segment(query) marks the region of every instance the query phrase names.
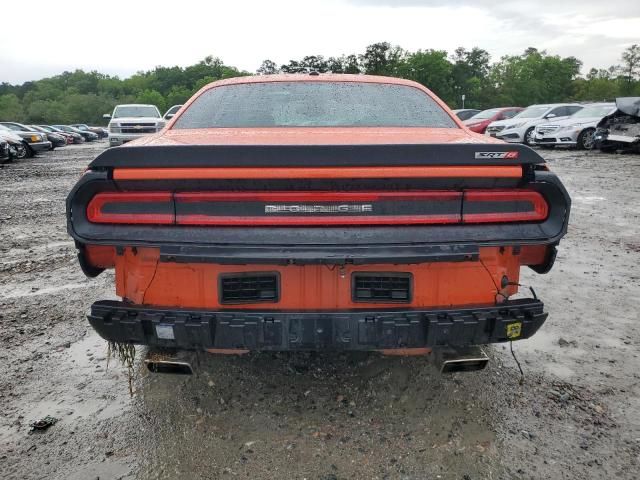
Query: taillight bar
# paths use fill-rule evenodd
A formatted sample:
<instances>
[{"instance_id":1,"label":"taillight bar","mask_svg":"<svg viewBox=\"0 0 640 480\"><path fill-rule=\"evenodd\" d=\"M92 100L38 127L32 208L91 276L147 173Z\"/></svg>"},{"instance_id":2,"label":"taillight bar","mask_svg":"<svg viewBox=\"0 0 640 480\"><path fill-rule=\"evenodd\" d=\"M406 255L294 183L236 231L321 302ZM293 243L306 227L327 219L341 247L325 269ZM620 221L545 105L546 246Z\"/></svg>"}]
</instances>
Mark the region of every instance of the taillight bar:
<instances>
[{"instance_id":1,"label":"taillight bar","mask_svg":"<svg viewBox=\"0 0 640 480\"><path fill-rule=\"evenodd\" d=\"M542 195L535 191L526 190L506 191L477 190L464 192L462 223L491 223L544 221L548 215L548 204Z\"/></svg>"},{"instance_id":2,"label":"taillight bar","mask_svg":"<svg viewBox=\"0 0 640 480\"><path fill-rule=\"evenodd\" d=\"M89 221L93 223L122 224L157 224L166 225L175 223L175 218L173 194L169 192L103 192L95 195L88 204L86 214Z\"/></svg>"},{"instance_id":3,"label":"taillight bar","mask_svg":"<svg viewBox=\"0 0 640 480\"><path fill-rule=\"evenodd\" d=\"M532 222L544 221L548 214L548 204L539 192L528 190L467 190L461 191L351 192L328 192L324 191L294 192L106 192L96 194L87 206L87 219L93 223L120 224L139 224L209 226L312 226L335 225L409 225Z\"/></svg>"}]
</instances>

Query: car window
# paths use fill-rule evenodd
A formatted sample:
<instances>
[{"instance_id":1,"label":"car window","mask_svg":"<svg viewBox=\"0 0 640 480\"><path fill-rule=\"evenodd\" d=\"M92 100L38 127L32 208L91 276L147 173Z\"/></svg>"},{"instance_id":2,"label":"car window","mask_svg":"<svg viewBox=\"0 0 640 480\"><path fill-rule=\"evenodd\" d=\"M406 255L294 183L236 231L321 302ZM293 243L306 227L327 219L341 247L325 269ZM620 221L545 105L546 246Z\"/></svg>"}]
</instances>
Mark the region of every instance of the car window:
<instances>
[{"instance_id":1,"label":"car window","mask_svg":"<svg viewBox=\"0 0 640 480\"><path fill-rule=\"evenodd\" d=\"M525 119L534 118L539 118L547 112L549 107L547 106L531 106L520 112L511 118Z\"/></svg>"},{"instance_id":2,"label":"car window","mask_svg":"<svg viewBox=\"0 0 640 480\"><path fill-rule=\"evenodd\" d=\"M113 118L136 117L151 117L160 118L161 116L157 108L154 106L130 105L132 106L120 106L116 107L113 114Z\"/></svg>"},{"instance_id":3,"label":"car window","mask_svg":"<svg viewBox=\"0 0 640 480\"><path fill-rule=\"evenodd\" d=\"M488 119L491 118L499 112L501 110L496 108L497 109L491 109L482 111L471 117L471 119L478 120Z\"/></svg>"},{"instance_id":4,"label":"car window","mask_svg":"<svg viewBox=\"0 0 640 480\"><path fill-rule=\"evenodd\" d=\"M556 116L556 117L560 117L568 115L566 108L567 107L562 106L561 107L557 107L551 110L547 115L547 116L552 114Z\"/></svg>"},{"instance_id":5,"label":"car window","mask_svg":"<svg viewBox=\"0 0 640 480\"><path fill-rule=\"evenodd\" d=\"M567 114L568 115L572 115L577 112L583 109L583 107L579 106L568 106L567 108L566 106Z\"/></svg>"},{"instance_id":6,"label":"car window","mask_svg":"<svg viewBox=\"0 0 640 480\"><path fill-rule=\"evenodd\" d=\"M509 119L515 116L515 115L519 113L519 110L511 109L513 110L507 110L502 113L502 118L505 119Z\"/></svg>"},{"instance_id":7,"label":"car window","mask_svg":"<svg viewBox=\"0 0 640 480\"><path fill-rule=\"evenodd\" d=\"M601 105L595 105L587 106L579 110L571 117L576 118L582 118L603 117L612 113L615 111L615 105L611 104L605 104Z\"/></svg>"},{"instance_id":8,"label":"car window","mask_svg":"<svg viewBox=\"0 0 640 480\"><path fill-rule=\"evenodd\" d=\"M426 93L414 87L404 85L357 82L266 82L258 83L227 85L209 89L196 98L174 125L174 129L237 127L345 127L366 126L425 127L458 128L452 118Z\"/></svg>"}]
</instances>

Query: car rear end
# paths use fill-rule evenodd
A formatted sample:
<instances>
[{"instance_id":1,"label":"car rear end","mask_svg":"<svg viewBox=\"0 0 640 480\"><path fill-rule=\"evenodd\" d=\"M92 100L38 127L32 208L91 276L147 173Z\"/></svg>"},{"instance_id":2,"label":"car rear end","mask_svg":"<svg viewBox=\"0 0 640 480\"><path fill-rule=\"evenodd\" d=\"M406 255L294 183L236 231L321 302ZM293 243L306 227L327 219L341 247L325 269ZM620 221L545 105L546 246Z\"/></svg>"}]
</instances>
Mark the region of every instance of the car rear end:
<instances>
[{"instance_id":1,"label":"car rear end","mask_svg":"<svg viewBox=\"0 0 640 480\"><path fill-rule=\"evenodd\" d=\"M81 267L90 277L115 267L117 301L99 301L92 306L88 321L108 341L225 353L255 350L374 350L417 354L435 348L476 345L527 338L535 333L547 317L542 301L534 296L512 299L518 293L520 268L526 265L544 274L554 263L556 246L566 231L570 202L564 187L536 153L526 147L478 142L443 110L442 126L413 130L414 142L398 141L411 133L382 128L302 130L298 128L225 130L226 145L210 138L223 133L195 128L183 111L172 134L148 145L133 145L104 151L92 164L67 198L68 230L77 243ZM441 141L414 141L432 135ZM190 131L179 131L181 117ZM429 106L434 110L443 108L437 101Z\"/></svg>"}]
</instances>

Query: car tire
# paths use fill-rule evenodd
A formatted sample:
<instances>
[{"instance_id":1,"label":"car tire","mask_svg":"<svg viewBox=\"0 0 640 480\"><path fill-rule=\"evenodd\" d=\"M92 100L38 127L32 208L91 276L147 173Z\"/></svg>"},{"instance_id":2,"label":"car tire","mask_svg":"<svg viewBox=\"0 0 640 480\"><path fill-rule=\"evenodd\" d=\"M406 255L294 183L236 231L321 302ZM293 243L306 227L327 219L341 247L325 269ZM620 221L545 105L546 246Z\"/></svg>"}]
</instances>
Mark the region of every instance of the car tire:
<instances>
[{"instance_id":1,"label":"car tire","mask_svg":"<svg viewBox=\"0 0 640 480\"><path fill-rule=\"evenodd\" d=\"M22 159L26 157L28 152L26 146L23 144L18 145L20 146L16 146L16 153L15 158L18 159Z\"/></svg>"},{"instance_id":2,"label":"car tire","mask_svg":"<svg viewBox=\"0 0 640 480\"><path fill-rule=\"evenodd\" d=\"M577 140L577 148L580 150L592 150L595 145L594 134L595 136L595 129L591 128L587 128L580 133Z\"/></svg>"},{"instance_id":3,"label":"car tire","mask_svg":"<svg viewBox=\"0 0 640 480\"><path fill-rule=\"evenodd\" d=\"M22 158L33 158L35 155L35 151L27 144L26 146L25 144L26 153L25 157Z\"/></svg>"},{"instance_id":4,"label":"car tire","mask_svg":"<svg viewBox=\"0 0 640 480\"><path fill-rule=\"evenodd\" d=\"M529 127L525 132L524 137L524 141L523 143L528 146L533 146L533 137L534 127Z\"/></svg>"}]
</instances>

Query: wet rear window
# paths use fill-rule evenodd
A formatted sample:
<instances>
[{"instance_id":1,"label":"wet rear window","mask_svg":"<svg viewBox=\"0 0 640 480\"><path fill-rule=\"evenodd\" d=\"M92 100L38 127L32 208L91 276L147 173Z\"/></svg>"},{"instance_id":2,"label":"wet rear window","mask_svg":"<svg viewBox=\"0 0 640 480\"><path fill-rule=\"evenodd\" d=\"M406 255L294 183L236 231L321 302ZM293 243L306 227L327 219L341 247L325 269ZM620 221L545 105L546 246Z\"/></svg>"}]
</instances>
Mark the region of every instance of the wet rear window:
<instances>
[{"instance_id":1,"label":"wet rear window","mask_svg":"<svg viewBox=\"0 0 640 480\"><path fill-rule=\"evenodd\" d=\"M457 128L453 120L431 97L419 89L403 85L349 82L267 82L229 85L212 88L199 96L180 117L172 129L214 128L221 127L423 127Z\"/></svg>"}]
</instances>

